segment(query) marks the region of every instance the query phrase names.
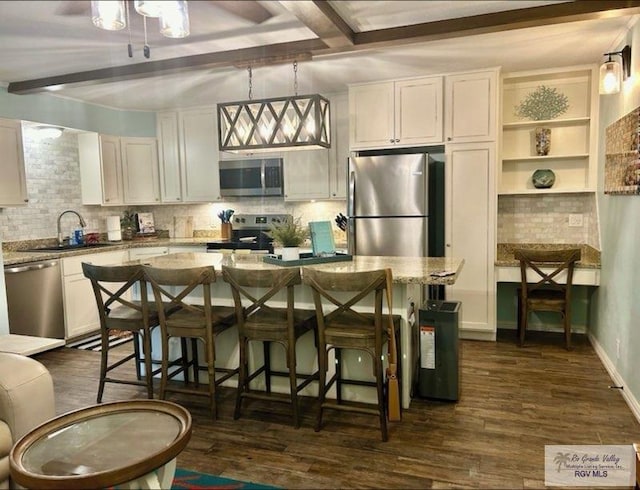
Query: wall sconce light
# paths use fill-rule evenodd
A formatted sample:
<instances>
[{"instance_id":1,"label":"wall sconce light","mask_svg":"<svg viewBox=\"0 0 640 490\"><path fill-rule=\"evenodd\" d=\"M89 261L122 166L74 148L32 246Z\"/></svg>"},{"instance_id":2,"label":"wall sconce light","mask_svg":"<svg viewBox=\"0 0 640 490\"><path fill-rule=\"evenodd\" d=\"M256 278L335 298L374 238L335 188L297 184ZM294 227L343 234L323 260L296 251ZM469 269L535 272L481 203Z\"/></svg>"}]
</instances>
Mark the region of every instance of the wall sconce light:
<instances>
[{"instance_id":1,"label":"wall sconce light","mask_svg":"<svg viewBox=\"0 0 640 490\"><path fill-rule=\"evenodd\" d=\"M614 94L619 92L621 87L621 83L623 79L627 79L631 74L631 48L628 44L620 51L607 53L603 54L609 58L600 66L599 87L599 94ZM615 55L620 55L622 60L622 65L616 60L611 59Z\"/></svg>"}]
</instances>

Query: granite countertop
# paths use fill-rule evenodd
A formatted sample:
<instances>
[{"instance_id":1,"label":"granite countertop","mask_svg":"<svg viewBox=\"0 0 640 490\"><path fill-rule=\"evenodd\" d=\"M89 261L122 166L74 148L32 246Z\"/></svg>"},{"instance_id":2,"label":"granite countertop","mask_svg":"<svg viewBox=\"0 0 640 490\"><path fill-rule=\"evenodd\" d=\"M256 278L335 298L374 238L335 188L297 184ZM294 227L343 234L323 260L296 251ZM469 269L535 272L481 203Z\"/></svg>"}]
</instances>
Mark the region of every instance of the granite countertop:
<instances>
[{"instance_id":1,"label":"granite countertop","mask_svg":"<svg viewBox=\"0 0 640 490\"><path fill-rule=\"evenodd\" d=\"M523 243L519 244L513 243L500 243L497 247L497 252L495 265L505 267L519 267L519 262L515 258L513 252L515 248L523 248L541 250L547 250L563 248L581 248L581 260L575 264L577 268L594 269L598 269L601 267L600 256L600 251L588 245L582 244L559 244L537 243Z\"/></svg>"},{"instance_id":2,"label":"granite countertop","mask_svg":"<svg viewBox=\"0 0 640 490\"><path fill-rule=\"evenodd\" d=\"M103 246L81 248L63 251L56 251L28 252L23 249L32 247L32 245L22 245L20 250L12 250L11 243L7 243L3 244L3 257L4 265L14 265L45 260L49 260L81 255L146 247L162 247L179 246L202 245L204 250L204 244L217 240L210 237L196 237L194 238L159 238L134 240L118 242L110 242Z\"/></svg>"},{"instance_id":3,"label":"granite countertop","mask_svg":"<svg viewBox=\"0 0 640 490\"><path fill-rule=\"evenodd\" d=\"M405 284L435 284L450 285L455 283L462 269L464 263L463 259L448 258L396 257L368 256L353 256L353 260L309 265L315 269L346 273L382 269L387 267L392 269L394 283ZM172 254L142 259L128 262L132 264L138 264L142 263L156 267L173 268L199 267L213 264L219 274L221 265L228 265L236 267L256 269L274 269L282 266L267 263L262 261L262 255L236 255L185 253ZM431 275L444 272L448 275L438 276Z\"/></svg>"}]
</instances>

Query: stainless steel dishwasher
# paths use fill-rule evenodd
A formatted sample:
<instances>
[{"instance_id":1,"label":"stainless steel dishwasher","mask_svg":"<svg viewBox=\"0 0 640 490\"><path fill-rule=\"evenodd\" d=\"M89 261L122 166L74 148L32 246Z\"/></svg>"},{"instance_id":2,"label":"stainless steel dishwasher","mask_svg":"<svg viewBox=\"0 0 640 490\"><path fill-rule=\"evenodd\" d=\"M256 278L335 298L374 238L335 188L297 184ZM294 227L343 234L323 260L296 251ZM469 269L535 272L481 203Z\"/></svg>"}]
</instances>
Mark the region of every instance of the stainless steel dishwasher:
<instances>
[{"instance_id":1,"label":"stainless steel dishwasher","mask_svg":"<svg viewBox=\"0 0 640 490\"><path fill-rule=\"evenodd\" d=\"M10 333L15 334L64 339L65 335L62 284L59 260L47 260L12 266L5 266L4 270L6 286L9 325Z\"/></svg>"}]
</instances>

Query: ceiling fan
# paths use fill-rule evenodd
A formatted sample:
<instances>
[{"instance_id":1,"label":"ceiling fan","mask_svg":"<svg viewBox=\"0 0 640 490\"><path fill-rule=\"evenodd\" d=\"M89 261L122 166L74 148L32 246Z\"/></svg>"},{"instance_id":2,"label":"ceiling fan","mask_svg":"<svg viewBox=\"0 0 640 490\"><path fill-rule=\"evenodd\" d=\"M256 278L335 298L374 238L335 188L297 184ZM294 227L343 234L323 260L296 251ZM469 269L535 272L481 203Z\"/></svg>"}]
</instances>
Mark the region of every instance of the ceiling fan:
<instances>
[{"instance_id":1,"label":"ceiling fan","mask_svg":"<svg viewBox=\"0 0 640 490\"><path fill-rule=\"evenodd\" d=\"M272 17L271 13L257 1L253 0L245 0L241 1L233 0L209 0L209 3L228 12L253 23L259 24L267 20ZM90 0L62 0L59 4L55 11L55 15L70 16L85 15L89 16L91 12Z\"/></svg>"}]
</instances>

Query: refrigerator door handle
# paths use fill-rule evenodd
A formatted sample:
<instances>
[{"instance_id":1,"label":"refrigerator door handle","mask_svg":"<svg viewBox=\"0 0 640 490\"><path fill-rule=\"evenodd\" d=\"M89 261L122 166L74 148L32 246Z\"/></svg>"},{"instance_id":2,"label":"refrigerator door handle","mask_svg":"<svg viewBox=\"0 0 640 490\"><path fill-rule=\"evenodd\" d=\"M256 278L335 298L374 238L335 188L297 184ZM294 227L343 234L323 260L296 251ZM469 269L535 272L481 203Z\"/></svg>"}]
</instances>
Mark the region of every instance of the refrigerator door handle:
<instances>
[{"instance_id":1,"label":"refrigerator door handle","mask_svg":"<svg viewBox=\"0 0 640 490\"><path fill-rule=\"evenodd\" d=\"M353 217L355 213L355 172L352 170L349 174L349 184L347 208L348 226L347 238L348 252L351 256L355 254L355 221Z\"/></svg>"}]
</instances>

